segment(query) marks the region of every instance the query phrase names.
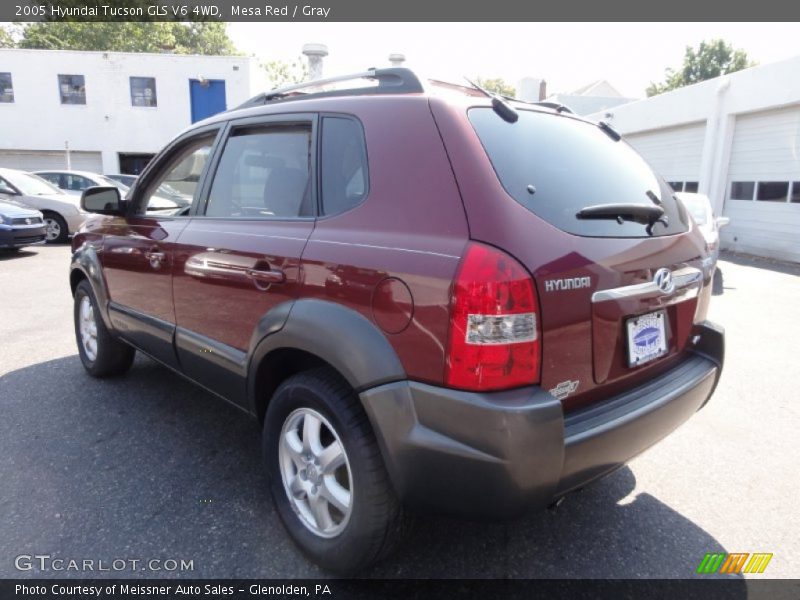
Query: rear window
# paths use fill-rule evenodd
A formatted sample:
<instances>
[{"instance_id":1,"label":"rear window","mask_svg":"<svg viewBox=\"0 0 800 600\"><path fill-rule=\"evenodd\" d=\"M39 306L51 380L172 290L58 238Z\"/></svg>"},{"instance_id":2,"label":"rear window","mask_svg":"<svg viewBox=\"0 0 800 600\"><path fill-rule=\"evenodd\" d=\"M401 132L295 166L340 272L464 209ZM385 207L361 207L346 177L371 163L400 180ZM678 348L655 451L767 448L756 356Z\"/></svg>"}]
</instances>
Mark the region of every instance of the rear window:
<instances>
[{"instance_id":1,"label":"rear window","mask_svg":"<svg viewBox=\"0 0 800 600\"><path fill-rule=\"evenodd\" d=\"M673 196L673 191L660 177L656 176L645 160L624 141L615 141L597 126L568 117L520 109L518 122L508 123L488 108L471 108L469 117L505 190L516 200L536 215L562 230L576 235L598 237L649 237L644 224L627 221L620 223L613 219L578 219L575 214L583 208L595 205L620 203L653 205L647 191L661 200L669 225L657 224L652 229L653 236L674 235L688 230L686 213Z\"/></svg>"}]
</instances>

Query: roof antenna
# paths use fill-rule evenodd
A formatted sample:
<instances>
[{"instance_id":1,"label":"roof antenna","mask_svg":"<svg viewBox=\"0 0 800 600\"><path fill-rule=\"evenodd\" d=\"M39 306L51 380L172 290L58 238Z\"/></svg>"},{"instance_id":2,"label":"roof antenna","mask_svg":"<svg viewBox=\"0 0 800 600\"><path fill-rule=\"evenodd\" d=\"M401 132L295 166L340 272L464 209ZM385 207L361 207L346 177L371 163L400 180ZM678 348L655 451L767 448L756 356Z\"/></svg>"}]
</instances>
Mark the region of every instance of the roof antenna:
<instances>
[{"instance_id":1,"label":"roof antenna","mask_svg":"<svg viewBox=\"0 0 800 600\"><path fill-rule=\"evenodd\" d=\"M518 112L498 95L490 92L472 81L468 77L463 77L467 82L475 88L491 99L493 110L504 120L509 123L515 123L519 118Z\"/></svg>"}]
</instances>

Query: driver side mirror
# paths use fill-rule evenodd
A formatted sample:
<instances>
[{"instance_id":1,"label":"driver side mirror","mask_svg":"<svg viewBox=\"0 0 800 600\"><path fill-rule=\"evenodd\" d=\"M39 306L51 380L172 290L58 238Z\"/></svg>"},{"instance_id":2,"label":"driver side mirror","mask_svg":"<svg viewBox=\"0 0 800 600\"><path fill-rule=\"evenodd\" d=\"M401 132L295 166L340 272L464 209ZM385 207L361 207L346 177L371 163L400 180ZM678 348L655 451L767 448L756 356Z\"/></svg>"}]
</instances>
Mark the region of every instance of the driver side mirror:
<instances>
[{"instance_id":1,"label":"driver side mirror","mask_svg":"<svg viewBox=\"0 0 800 600\"><path fill-rule=\"evenodd\" d=\"M122 215L124 209L118 188L111 186L96 186L85 189L81 195L80 206L84 211L94 213L106 215Z\"/></svg>"}]
</instances>

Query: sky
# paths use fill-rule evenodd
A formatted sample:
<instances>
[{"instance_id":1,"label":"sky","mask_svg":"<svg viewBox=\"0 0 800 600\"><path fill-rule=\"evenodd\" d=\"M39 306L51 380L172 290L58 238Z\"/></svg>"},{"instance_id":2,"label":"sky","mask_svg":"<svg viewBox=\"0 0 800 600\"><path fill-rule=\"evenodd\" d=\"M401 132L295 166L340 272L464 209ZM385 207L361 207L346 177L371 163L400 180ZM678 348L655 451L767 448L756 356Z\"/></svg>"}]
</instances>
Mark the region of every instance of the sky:
<instances>
[{"instance_id":1,"label":"sky","mask_svg":"<svg viewBox=\"0 0 800 600\"><path fill-rule=\"evenodd\" d=\"M548 93L568 92L599 79L606 79L626 97L643 97L650 81L662 81L666 67L678 68L681 64L686 46L714 38L721 38L746 51L751 59L764 64L800 55L800 40L795 23L357 23L231 23L228 28L229 36L240 50L264 60L296 61L305 42L324 43L330 52L324 63L324 75L345 74L388 65L388 54L399 52L407 56L405 65L431 77L460 81L464 77L500 77L515 85L524 76L546 79Z\"/></svg>"}]
</instances>

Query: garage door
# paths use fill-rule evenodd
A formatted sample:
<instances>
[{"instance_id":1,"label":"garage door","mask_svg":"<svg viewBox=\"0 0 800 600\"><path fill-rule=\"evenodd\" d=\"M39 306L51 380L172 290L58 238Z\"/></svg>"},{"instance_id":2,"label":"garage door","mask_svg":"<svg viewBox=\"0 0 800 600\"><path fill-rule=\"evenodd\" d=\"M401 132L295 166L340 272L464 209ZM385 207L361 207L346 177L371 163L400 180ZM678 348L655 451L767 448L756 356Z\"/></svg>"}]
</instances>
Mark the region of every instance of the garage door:
<instances>
[{"instance_id":1,"label":"garage door","mask_svg":"<svg viewBox=\"0 0 800 600\"><path fill-rule=\"evenodd\" d=\"M625 136L625 140L635 147L664 179L672 183L677 183L679 188L688 191L696 191L700 173L705 131L705 123L699 123L690 125L631 134Z\"/></svg>"},{"instance_id":2,"label":"garage door","mask_svg":"<svg viewBox=\"0 0 800 600\"><path fill-rule=\"evenodd\" d=\"M800 262L800 105L786 108L739 116L736 120L732 145L724 212L732 221L722 232L722 246L735 250L775 258Z\"/></svg>"},{"instance_id":3,"label":"garage door","mask_svg":"<svg viewBox=\"0 0 800 600\"><path fill-rule=\"evenodd\" d=\"M33 171L51 169L66 169L65 151L32 151L0 150L0 167ZM71 169L95 172L102 172L102 161L100 152L91 152L71 151Z\"/></svg>"}]
</instances>

